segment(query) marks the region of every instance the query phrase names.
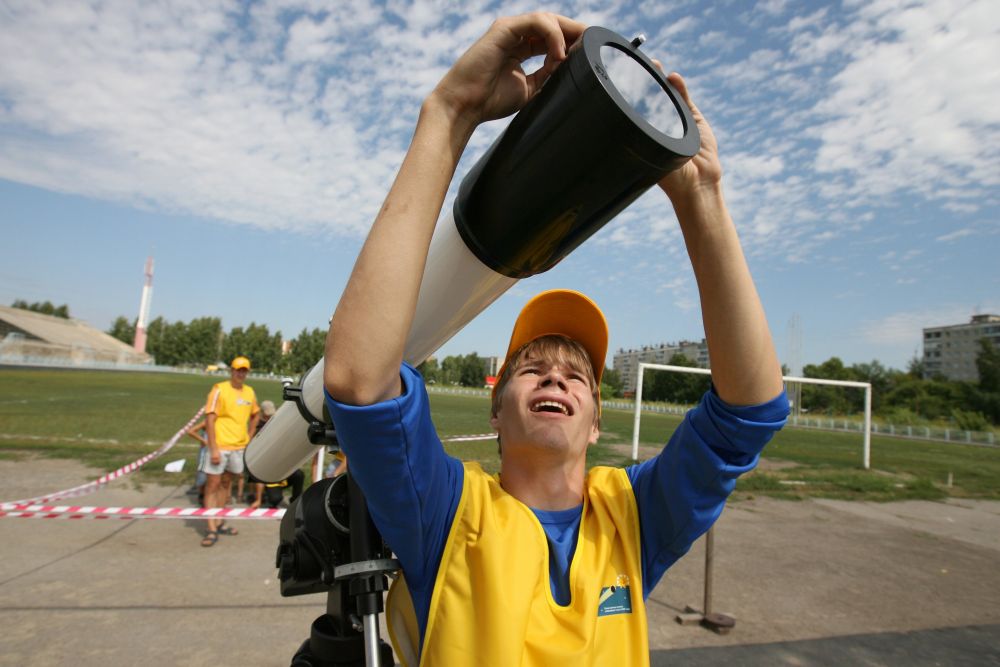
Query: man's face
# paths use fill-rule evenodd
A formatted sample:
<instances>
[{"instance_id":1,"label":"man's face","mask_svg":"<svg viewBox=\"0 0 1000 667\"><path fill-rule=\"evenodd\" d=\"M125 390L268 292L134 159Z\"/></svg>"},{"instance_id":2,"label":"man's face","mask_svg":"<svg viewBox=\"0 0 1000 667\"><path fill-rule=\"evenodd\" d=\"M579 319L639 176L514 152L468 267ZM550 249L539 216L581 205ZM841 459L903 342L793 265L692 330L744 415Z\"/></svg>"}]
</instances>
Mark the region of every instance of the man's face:
<instances>
[{"instance_id":1,"label":"man's face","mask_svg":"<svg viewBox=\"0 0 1000 667\"><path fill-rule=\"evenodd\" d=\"M535 356L530 353L513 372L503 391L501 406L491 424L499 434L504 454L512 453L524 446L539 447L554 451L564 451L582 455L588 445L596 442L599 436L593 392L587 372L573 367L569 362Z\"/></svg>"},{"instance_id":2,"label":"man's face","mask_svg":"<svg viewBox=\"0 0 1000 667\"><path fill-rule=\"evenodd\" d=\"M242 388L249 371L245 368L240 368L238 369L231 369L231 383L234 388Z\"/></svg>"}]
</instances>

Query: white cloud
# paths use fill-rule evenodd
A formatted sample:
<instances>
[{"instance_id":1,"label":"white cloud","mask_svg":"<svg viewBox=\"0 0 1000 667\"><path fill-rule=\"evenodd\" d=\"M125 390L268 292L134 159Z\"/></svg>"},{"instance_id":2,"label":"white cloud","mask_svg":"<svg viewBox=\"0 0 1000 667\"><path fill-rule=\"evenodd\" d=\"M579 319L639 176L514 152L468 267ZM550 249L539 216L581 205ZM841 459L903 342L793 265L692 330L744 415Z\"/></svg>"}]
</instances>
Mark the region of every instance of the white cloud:
<instances>
[{"instance_id":1,"label":"white cloud","mask_svg":"<svg viewBox=\"0 0 1000 667\"><path fill-rule=\"evenodd\" d=\"M722 52L727 52L732 50L744 42L742 38L735 37L728 33L720 31L708 31L701 34L698 39L698 46L709 51Z\"/></svg>"},{"instance_id":2,"label":"white cloud","mask_svg":"<svg viewBox=\"0 0 1000 667\"><path fill-rule=\"evenodd\" d=\"M755 12L761 12L766 14L777 15L784 12L788 4L788 0L762 0L757 3L754 9Z\"/></svg>"},{"instance_id":3,"label":"white cloud","mask_svg":"<svg viewBox=\"0 0 1000 667\"><path fill-rule=\"evenodd\" d=\"M420 102L450 64L493 21L494 6L482 0L466 3L393 0L378 6L363 1L265 0L246 5L229 2L128 3L30 3L8 11L0 25L0 177L49 189L270 228L327 230L337 233L361 234L374 216L408 143ZM961 218L997 206L1000 87L996 10L991 2L860 3L803 9L780 1L758 3L753 18L760 35L747 33L736 16L697 2L639 7L631 2L559 2L559 11L622 31L649 31L645 51L682 70L690 67L689 87L717 131L726 173L726 195L748 254L806 263L827 244L867 229L872 207L886 205L895 194L915 192ZM659 192L635 202L598 240L605 248L662 248L671 261L684 259L680 230ZM474 136L459 173L499 134L504 121L481 127ZM517 0L502 9L511 13L534 8L528 0Z\"/></svg>"},{"instance_id":4,"label":"white cloud","mask_svg":"<svg viewBox=\"0 0 1000 667\"><path fill-rule=\"evenodd\" d=\"M977 306L970 304L954 304L945 306L895 312L877 320L870 320L862 323L862 336L869 344L904 346L909 349L920 345L922 338L922 329L933 327L967 323L972 314L977 311ZM995 306L988 312L996 312Z\"/></svg>"},{"instance_id":5,"label":"white cloud","mask_svg":"<svg viewBox=\"0 0 1000 667\"><path fill-rule=\"evenodd\" d=\"M441 25L386 25L384 16L365 3L257 3L243 16L238 5L224 3L110 3L34 3L10 10L0 27L0 177L49 189L270 228L319 228L355 234L368 226L387 188L415 119L418 103L444 69ZM379 46L384 38L395 47Z\"/></svg>"},{"instance_id":6,"label":"white cloud","mask_svg":"<svg viewBox=\"0 0 1000 667\"><path fill-rule=\"evenodd\" d=\"M728 176L738 182L761 180L769 180L781 173L784 168L783 158L779 155L763 155L744 153L732 153L722 158Z\"/></svg>"},{"instance_id":7,"label":"white cloud","mask_svg":"<svg viewBox=\"0 0 1000 667\"><path fill-rule=\"evenodd\" d=\"M934 241L944 242L948 242L972 235L976 232L970 228L964 228L936 237Z\"/></svg>"},{"instance_id":8,"label":"white cloud","mask_svg":"<svg viewBox=\"0 0 1000 667\"><path fill-rule=\"evenodd\" d=\"M794 32L820 25L827 16L828 12L828 8L821 8L810 14L803 16L795 16L791 17L786 27L790 31Z\"/></svg>"},{"instance_id":9,"label":"white cloud","mask_svg":"<svg viewBox=\"0 0 1000 667\"><path fill-rule=\"evenodd\" d=\"M915 191L930 199L942 188L993 187L1000 183L1000 29L1000 5L986 1L956 3L951 0L937 0L899 9L896 4L878 3L863 6L848 31L854 35L843 53L852 59L831 81L832 93L814 107L824 120L814 133L821 143L815 162L818 172L847 172L852 193L878 197L897 192Z\"/></svg>"}]
</instances>

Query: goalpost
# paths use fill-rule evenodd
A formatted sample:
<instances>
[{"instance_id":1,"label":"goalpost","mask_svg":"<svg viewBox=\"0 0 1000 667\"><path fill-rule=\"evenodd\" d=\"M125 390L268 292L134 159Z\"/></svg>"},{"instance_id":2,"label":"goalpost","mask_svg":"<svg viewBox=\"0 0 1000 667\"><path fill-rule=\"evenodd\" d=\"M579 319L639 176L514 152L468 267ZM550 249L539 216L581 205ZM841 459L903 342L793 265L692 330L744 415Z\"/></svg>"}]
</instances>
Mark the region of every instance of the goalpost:
<instances>
[{"instance_id":1,"label":"goalpost","mask_svg":"<svg viewBox=\"0 0 1000 667\"><path fill-rule=\"evenodd\" d=\"M870 451L872 391L870 383L789 376L782 376L785 382L797 382L803 384L811 384L861 388L865 389L864 408L863 439L863 469L870 470ZM645 369L659 370L706 375L711 375L710 369L697 368L639 362L635 398L632 452L633 459L638 462L639 429L641 409L643 378Z\"/></svg>"}]
</instances>

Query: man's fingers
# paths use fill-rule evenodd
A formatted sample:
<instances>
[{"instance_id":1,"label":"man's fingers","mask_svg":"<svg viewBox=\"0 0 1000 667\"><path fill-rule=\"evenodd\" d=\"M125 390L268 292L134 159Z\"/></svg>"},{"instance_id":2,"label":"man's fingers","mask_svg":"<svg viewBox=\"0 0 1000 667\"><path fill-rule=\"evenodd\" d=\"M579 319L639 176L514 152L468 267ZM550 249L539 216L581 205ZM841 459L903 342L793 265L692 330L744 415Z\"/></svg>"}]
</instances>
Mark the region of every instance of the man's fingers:
<instances>
[{"instance_id":1,"label":"man's fingers","mask_svg":"<svg viewBox=\"0 0 1000 667\"><path fill-rule=\"evenodd\" d=\"M681 95L682 98L692 112L696 112L696 108L690 97L686 84L682 76L676 72L671 72L667 77L668 81L676 88Z\"/></svg>"},{"instance_id":2,"label":"man's fingers","mask_svg":"<svg viewBox=\"0 0 1000 667\"><path fill-rule=\"evenodd\" d=\"M506 33L506 38L501 45L523 61L534 56L546 54L546 62L558 63L565 59L568 45L576 41L585 29L585 25L563 16L545 12L533 12L533 13L499 19L496 25Z\"/></svg>"},{"instance_id":3,"label":"man's fingers","mask_svg":"<svg viewBox=\"0 0 1000 667\"><path fill-rule=\"evenodd\" d=\"M566 59L568 47L578 39L586 28L584 24L556 14L544 12L535 12L528 14L500 19L496 23L502 36L499 43L512 57L522 63L530 58L541 55L545 56L542 66L528 77L527 81L531 94L537 92L562 61Z\"/></svg>"}]
</instances>

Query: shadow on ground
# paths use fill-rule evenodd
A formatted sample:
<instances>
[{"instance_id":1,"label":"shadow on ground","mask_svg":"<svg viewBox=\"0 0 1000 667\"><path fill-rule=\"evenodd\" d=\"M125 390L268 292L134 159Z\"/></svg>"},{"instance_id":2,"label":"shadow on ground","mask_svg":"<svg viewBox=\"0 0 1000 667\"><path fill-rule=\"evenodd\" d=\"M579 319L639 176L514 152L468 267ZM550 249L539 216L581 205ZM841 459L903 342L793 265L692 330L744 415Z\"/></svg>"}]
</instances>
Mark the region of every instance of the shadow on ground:
<instances>
[{"instance_id":1,"label":"shadow on ground","mask_svg":"<svg viewBox=\"0 0 1000 667\"><path fill-rule=\"evenodd\" d=\"M946 665L952 667L1000 665L1000 625L980 625L916 631L856 635L790 642L671 650L655 650L651 652L651 664L655 667L673 665L692 667L731 665L750 667L771 667L785 665L800 667L905 665L909 667Z\"/></svg>"}]
</instances>

